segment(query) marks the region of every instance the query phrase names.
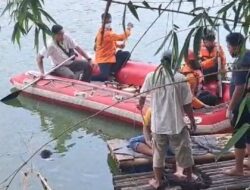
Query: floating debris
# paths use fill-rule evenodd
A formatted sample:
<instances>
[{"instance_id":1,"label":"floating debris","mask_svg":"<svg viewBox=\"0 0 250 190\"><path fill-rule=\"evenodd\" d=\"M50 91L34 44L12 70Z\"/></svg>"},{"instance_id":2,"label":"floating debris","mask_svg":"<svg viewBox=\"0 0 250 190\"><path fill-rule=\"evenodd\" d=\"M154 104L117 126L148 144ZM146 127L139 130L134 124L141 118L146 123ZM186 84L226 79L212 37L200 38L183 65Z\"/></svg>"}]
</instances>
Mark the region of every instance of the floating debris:
<instances>
[{"instance_id":1,"label":"floating debris","mask_svg":"<svg viewBox=\"0 0 250 190\"><path fill-rule=\"evenodd\" d=\"M46 150L46 149L42 151L41 152L40 154L41 158L46 159L50 158L53 153L49 150Z\"/></svg>"}]
</instances>

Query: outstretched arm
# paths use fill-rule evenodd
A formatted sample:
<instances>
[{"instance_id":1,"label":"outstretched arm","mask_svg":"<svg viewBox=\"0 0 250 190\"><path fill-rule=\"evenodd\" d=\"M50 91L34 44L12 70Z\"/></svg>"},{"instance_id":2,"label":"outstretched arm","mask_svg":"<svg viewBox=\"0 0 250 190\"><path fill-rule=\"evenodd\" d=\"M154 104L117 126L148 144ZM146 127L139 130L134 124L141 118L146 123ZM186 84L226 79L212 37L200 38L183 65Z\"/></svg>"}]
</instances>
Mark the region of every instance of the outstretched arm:
<instances>
[{"instance_id":1,"label":"outstretched arm","mask_svg":"<svg viewBox=\"0 0 250 190\"><path fill-rule=\"evenodd\" d=\"M91 61L91 57L89 56L88 55L81 47L77 46L76 46L75 50L86 59L86 60Z\"/></svg>"}]
</instances>

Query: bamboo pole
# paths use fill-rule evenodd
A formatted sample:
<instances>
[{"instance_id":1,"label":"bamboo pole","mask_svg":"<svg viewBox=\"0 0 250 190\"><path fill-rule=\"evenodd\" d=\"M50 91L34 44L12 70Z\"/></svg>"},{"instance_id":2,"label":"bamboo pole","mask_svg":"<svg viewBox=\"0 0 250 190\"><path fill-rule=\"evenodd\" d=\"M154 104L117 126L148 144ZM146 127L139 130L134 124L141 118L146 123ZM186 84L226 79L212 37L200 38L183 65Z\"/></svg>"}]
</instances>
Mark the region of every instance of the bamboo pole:
<instances>
[{"instance_id":1,"label":"bamboo pole","mask_svg":"<svg viewBox=\"0 0 250 190\"><path fill-rule=\"evenodd\" d=\"M47 182L47 180L39 173L37 173L37 176L40 180L45 190L52 190L52 189Z\"/></svg>"}]
</instances>

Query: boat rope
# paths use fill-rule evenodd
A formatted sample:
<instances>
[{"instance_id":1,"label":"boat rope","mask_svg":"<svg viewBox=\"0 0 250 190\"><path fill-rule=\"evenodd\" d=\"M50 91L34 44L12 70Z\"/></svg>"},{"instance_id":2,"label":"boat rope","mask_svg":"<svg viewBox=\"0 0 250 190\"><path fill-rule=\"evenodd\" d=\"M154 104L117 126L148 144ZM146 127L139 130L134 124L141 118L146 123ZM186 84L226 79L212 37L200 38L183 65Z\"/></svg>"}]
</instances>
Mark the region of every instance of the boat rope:
<instances>
[{"instance_id":1,"label":"boat rope","mask_svg":"<svg viewBox=\"0 0 250 190\"><path fill-rule=\"evenodd\" d=\"M94 118L102 113L107 110L123 102L149 93L155 90L169 86L188 82L187 80L183 80L183 81L169 83L155 87L151 89L141 93L135 94L129 97L126 97L120 101L118 101L108 106L103 109L98 111L91 115L77 122L70 127L64 130L55 137L42 145L32 153L30 157L28 158L16 169L7 177L0 183L0 185L4 185L2 184L7 183L7 186L5 186L5 190L8 190L12 182L16 176L24 166L26 166L34 157L36 155L44 148L51 143L57 140L61 137L66 133L70 131L74 130L78 128L80 124L82 124ZM249 69L237 69L239 70L234 70L234 72L241 72L250 71ZM214 75L222 72L214 72L216 73L207 74L206 76ZM224 72L227 72L225 73L231 72L233 71L229 70Z\"/></svg>"}]
</instances>

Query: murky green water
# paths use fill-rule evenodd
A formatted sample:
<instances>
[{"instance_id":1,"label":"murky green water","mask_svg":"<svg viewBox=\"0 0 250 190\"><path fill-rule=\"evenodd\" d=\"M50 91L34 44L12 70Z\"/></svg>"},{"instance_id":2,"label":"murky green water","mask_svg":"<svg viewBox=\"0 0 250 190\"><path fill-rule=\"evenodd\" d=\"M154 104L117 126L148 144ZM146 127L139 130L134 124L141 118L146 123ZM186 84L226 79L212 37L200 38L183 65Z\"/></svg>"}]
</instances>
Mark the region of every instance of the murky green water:
<instances>
[{"instance_id":1,"label":"murky green water","mask_svg":"<svg viewBox=\"0 0 250 190\"><path fill-rule=\"evenodd\" d=\"M47 146L46 148L54 152L52 161L48 161L42 160L38 154L22 171L23 173L33 167L35 171L40 171L48 180L53 189L62 190L67 190L71 189L76 190L109 190L113 188L112 181L112 173L117 170L114 164L108 155L108 150L105 141L111 138L128 138L140 132L134 128L126 124L115 122L105 118L99 117L81 125L78 129L69 132L59 139ZM72 110L62 107L45 103L20 96L18 101L13 102L11 106L5 105L0 103L0 173L0 181L6 177L15 169L34 151L45 142L52 139L63 130L77 122L90 114ZM46 8L57 21L66 27L66 29L87 51L92 52L95 34L98 29L100 16L106 5L100 0L83 1L71 0L46 0ZM20 49L10 41L12 29L12 24L9 24L8 16L0 17L0 24L1 28L0 35L0 74L1 78L0 87L0 97L4 96L10 92L11 86L8 79L13 75L17 73L29 70L36 70L35 59L36 52L33 47L33 35L31 34L22 40L22 48ZM168 26L171 26L173 19L186 27L189 18L171 14L162 18L140 44L132 56L135 60L145 60L149 62L157 62L160 56L152 56L161 42L151 43L150 42L164 36ZM156 12L140 11L141 19L140 23L135 20L131 15L128 15L128 19L135 23L135 30L128 43L127 49L130 50L148 26L157 15ZM113 5L111 11L113 18L113 28L122 31L121 22L123 11L123 7L119 5ZM22 173L19 173L14 181L10 189L16 190L22 188ZM34 176L30 181L29 185L31 190L41 189L38 179ZM5 1L0 1L0 10L4 7ZM184 31L181 40L187 34ZM48 69L51 64L47 64ZM169 18L168 23L166 18Z\"/></svg>"}]
</instances>

